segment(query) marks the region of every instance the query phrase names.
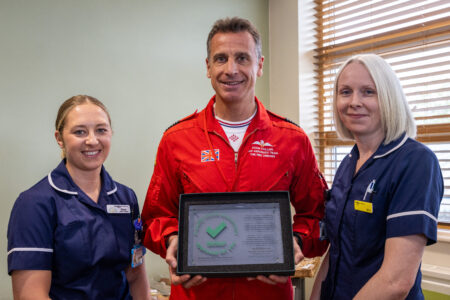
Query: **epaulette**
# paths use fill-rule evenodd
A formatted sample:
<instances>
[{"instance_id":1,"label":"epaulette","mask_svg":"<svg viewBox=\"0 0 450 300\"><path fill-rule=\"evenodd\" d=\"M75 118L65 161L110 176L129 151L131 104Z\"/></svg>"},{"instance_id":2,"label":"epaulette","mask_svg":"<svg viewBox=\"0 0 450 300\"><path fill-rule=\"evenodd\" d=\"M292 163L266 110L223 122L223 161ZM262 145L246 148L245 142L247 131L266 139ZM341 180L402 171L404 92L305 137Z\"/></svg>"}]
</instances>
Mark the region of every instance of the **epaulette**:
<instances>
[{"instance_id":1,"label":"epaulette","mask_svg":"<svg viewBox=\"0 0 450 300\"><path fill-rule=\"evenodd\" d=\"M292 124L299 128L301 128L298 124L287 118L281 116L268 110L267 111L268 113L284 121Z\"/></svg>"},{"instance_id":2,"label":"epaulette","mask_svg":"<svg viewBox=\"0 0 450 300\"><path fill-rule=\"evenodd\" d=\"M301 128L301 126L291 120L287 118L284 118L284 122L285 121L294 125L297 127Z\"/></svg>"},{"instance_id":3,"label":"epaulette","mask_svg":"<svg viewBox=\"0 0 450 300\"><path fill-rule=\"evenodd\" d=\"M197 109L193 114L189 115L188 116L177 121L168 127L165 131L165 132L174 126L180 123L190 119L197 115Z\"/></svg>"}]
</instances>

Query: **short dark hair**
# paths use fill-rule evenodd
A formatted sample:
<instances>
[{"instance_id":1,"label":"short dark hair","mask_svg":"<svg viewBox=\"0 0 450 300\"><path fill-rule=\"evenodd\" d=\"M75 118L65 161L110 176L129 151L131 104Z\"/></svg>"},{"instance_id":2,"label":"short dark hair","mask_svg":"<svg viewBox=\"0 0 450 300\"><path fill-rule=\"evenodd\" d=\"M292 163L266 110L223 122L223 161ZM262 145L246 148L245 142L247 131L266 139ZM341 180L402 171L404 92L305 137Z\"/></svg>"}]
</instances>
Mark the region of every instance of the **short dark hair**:
<instances>
[{"instance_id":1,"label":"short dark hair","mask_svg":"<svg viewBox=\"0 0 450 300\"><path fill-rule=\"evenodd\" d=\"M207 56L209 59L210 53L210 47L211 41L215 34L220 33L232 33L247 32L251 34L255 42L256 54L259 60L262 56L262 52L261 37L258 31L254 25L248 20L237 17L230 18L220 19L215 22L208 36L207 43Z\"/></svg>"}]
</instances>

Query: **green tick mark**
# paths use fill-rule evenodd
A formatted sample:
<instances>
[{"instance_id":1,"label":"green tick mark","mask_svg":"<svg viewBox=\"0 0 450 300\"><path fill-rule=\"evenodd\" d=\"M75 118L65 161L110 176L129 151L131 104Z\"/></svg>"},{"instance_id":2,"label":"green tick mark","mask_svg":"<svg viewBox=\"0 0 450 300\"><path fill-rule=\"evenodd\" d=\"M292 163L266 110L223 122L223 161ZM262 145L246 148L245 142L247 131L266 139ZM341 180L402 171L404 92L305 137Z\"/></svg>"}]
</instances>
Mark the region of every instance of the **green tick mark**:
<instances>
[{"instance_id":1,"label":"green tick mark","mask_svg":"<svg viewBox=\"0 0 450 300\"><path fill-rule=\"evenodd\" d=\"M205 231L214 239L226 228L226 224L227 223L223 222L214 229L208 226L207 230Z\"/></svg>"}]
</instances>

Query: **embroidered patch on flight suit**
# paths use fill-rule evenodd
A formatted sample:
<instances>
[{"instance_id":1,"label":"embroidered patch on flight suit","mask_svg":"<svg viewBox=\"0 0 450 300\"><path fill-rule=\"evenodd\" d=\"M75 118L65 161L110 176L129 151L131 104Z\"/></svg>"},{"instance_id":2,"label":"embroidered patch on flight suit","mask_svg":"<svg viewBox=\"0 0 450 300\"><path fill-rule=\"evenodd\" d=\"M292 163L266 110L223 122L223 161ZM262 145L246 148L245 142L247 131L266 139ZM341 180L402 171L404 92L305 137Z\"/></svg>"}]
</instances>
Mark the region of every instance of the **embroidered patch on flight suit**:
<instances>
[{"instance_id":1,"label":"embroidered patch on flight suit","mask_svg":"<svg viewBox=\"0 0 450 300\"><path fill-rule=\"evenodd\" d=\"M214 149L215 154L214 156L211 152L211 150L202 150L201 153L201 162L208 162L215 161L216 158L218 162L220 159L220 150L218 149Z\"/></svg>"},{"instance_id":2,"label":"embroidered patch on flight suit","mask_svg":"<svg viewBox=\"0 0 450 300\"><path fill-rule=\"evenodd\" d=\"M251 147L248 152L250 156L266 158L276 158L279 152L275 150L275 146L270 143L263 140L259 140L261 141L256 141L252 143Z\"/></svg>"}]
</instances>

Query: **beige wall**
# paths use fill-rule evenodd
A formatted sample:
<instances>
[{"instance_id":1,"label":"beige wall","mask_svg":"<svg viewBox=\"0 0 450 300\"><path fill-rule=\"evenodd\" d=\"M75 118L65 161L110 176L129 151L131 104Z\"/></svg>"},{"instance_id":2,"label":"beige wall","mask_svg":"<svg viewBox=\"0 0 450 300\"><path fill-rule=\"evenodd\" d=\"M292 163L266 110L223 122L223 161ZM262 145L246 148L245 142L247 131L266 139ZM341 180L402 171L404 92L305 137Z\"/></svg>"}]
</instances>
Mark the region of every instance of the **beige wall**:
<instances>
[{"instance_id":1,"label":"beige wall","mask_svg":"<svg viewBox=\"0 0 450 300\"><path fill-rule=\"evenodd\" d=\"M281 114L294 122L298 122L299 118L299 64L298 41L298 6L296 1L288 0L277 1L273 0L269 2L269 27L270 73L270 108L273 112Z\"/></svg>"},{"instance_id":2,"label":"beige wall","mask_svg":"<svg viewBox=\"0 0 450 300\"><path fill-rule=\"evenodd\" d=\"M314 71L313 60L314 35L312 14L313 6L313 0L269 0L269 33L270 63L270 109L276 113L283 115L300 125L309 136L312 132L314 127L313 106L314 87L313 82ZM305 281L306 299L309 299L314 280L308 277Z\"/></svg>"},{"instance_id":3,"label":"beige wall","mask_svg":"<svg viewBox=\"0 0 450 300\"><path fill-rule=\"evenodd\" d=\"M7 274L6 231L11 208L19 193L33 185L55 167L59 161L59 151L53 137L53 124L59 104L70 96L82 93L92 95L105 102L111 113L114 132L112 149L106 165L114 179L134 188L142 206L152 171L158 143L164 130L175 121L199 108L203 108L214 92L206 76L206 35L216 18L236 15L250 19L260 30L263 37L263 52L268 55L268 0L197 0L193 1L171 0L139 0L135 1L117 0L43 0L39 1L1 0L0 5L0 188L2 195L0 210L0 247L4 252L0 259L0 299L11 299L10 279ZM257 83L257 96L267 104L269 99L269 58L266 54L265 74ZM166 265L158 256L148 254L147 258L148 272L152 275L168 273Z\"/></svg>"}]
</instances>

